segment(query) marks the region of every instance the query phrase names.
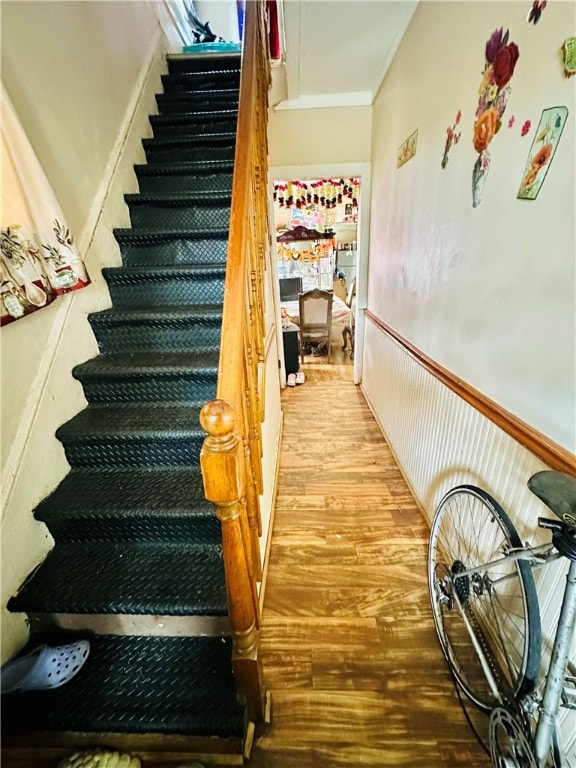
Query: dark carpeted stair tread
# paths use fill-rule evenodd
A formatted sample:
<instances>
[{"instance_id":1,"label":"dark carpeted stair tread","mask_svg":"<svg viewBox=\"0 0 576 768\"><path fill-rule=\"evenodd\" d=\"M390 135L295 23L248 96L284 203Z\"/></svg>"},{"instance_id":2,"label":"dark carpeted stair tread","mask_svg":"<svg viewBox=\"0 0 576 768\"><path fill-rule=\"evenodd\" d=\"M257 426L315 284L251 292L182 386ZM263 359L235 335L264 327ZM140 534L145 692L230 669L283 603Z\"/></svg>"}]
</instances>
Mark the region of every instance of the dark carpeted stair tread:
<instances>
[{"instance_id":1,"label":"dark carpeted stair tread","mask_svg":"<svg viewBox=\"0 0 576 768\"><path fill-rule=\"evenodd\" d=\"M104 541L149 540L165 541L179 539L196 542L221 543L220 523L215 515L213 505L205 499L200 468L177 468L139 468L75 469L68 474L52 494L35 509L35 518L45 523L57 541L77 541L81 540Z\"/></svg>"},{"instance_id":2,"label":"dark carpeted stair tread","mask_svg":"<svg viewBox=\"0 0 576 768\"><path fill-rule=\"evenodd\" d=\"M216 110L192 110L175 113L159 115L152 115L148 118L153 129L164 126L185 126L190 127L193 132L198 125L203 125L212 123L216 126L222 123L229 123L234 124L237 119L238 114L238 110L234 108L228 108Z\"/></svg>"},{"instance_id":3,"label":"dark carpeted stair tread","mask_svg":"<svg viewBox=\"0 0 576 768\"><path fill-rule=\"evenodd\" d=\"M133 193L125 195L125 200L129 207L131 223L134 227L149 226L189 229L194 227L213 226L228 226L230 218L231 191L229 189L204 192L199 191L195 192Z\"/></svg>"},{"instance_id":4,"label":"dark carpeted stair tread","mask_svg":"<svg viewBox=\"0 0 576 768\"><path fill-rule=\"evenodd\" d=\"M98 437L135 435L134 436L188 435L197 434L203 435L198 418L200 406L184 404L167 404L148 403L144 404L98 404L90 405L59 428L56 433L57 438L64 442L90 435Z\"/></svg>"},{"instance_id":5,"label":"dark carpeted stair tread","mask_svg":"<svg viewBox=\"0 0 576 768\"><path fill-rule=\"evenodd\" d=\"M204 205L208 206L221 205L230 205L231 195L230 190L224 188L223 190L207 191L181 192L151 193L147 194L139 193L131 193L124 196L126 203L130 205L160 205L168 207L184 207L192 205Z\"/></svg>"},{"instance_id":6,"label":"dark carpeted stair tread","mask_svg":"<svg viewBox=\"0 0 576 768\"><path fill-rule=\"evenodd\" d=\"M208 147L212 145L219 146L234 147L236 140L236 132L226 132L220 133L193 135L185 137L145 138L142 141L144 148L150 147L158 149L163 148L185 148L189 146L198 146L202 148Z\"/></svg>"},{"instance_id":7,"label":"dark carpeted stair tread","mask_svg":"<svg viewBox=\"0 0 576 768\"><path fill-rule=\"evenodd\" d=\"M225 264L228 245L228 226L208 228L189 230L152 228L148 227L124 229L115 229L114 234L121 250L123 262L127 265L210 263Z\"/></svg>"},{"instance_id":8,"label":"dark carpeted stair tread","mask_svg":"<svg viewBox=\"0 0 576 768\"><path fill-rule=\"evenodd\" d=\"M174 93L167 95L162 93L156 95L156 103L160 114L171 114L195 110L200 111L212 111L219 107L226 109L238 109L239 95L237 88L205 90L197 93L191 92Z\"/></svg>"},{"instance_id":9,"label":"dark carpeted stair tread","mask_svg":"<svg viewBox=\"0 0 576 768\"><path fill-rule=\"evenodd\" d=\"M226 616L226 594L221 545L210 543L188 543L184 541L125 541L115 542L76 541L57 543L34 575L9 602L10 611L42 613L104 614L198 616Z\"/></svg>"},{"instance_id":10,"label":"dark carpeted stair tread","mask_svg":"<svg viewBox=\"0 0 576 768\"><path fill-rule=\"evenodd\" d=\"M52 494L36 508L35 517L44 520L49 515L73 511L81 507L87 513L96 513L112 511L128 515L135 514L154 514L169 511L174 514L196 514L196 510L213 512L213 505L204 498L200 467L175 468L94 469L79 469L71 471Z\"/></svg>"},{"instance_id":11,"label":"dark carpeted stair tread","mask_svg":"<svg viewBox=\"0 0 576 768\"><path fill-rule=\"evenodd\" d=\"M237 703L231 668L231 645L228 638L202 637L138 637L102 635L91 638L91 650L85 665L69 683L57 689L16 694L6 699L2 708L2 736L19 731L41 731L159 733L242 737L244 725L243 710Z\"/></svg>"},{"instance_id":12,"label":"dark carpeted stair tread","mask_svg":"<svg viewBox=\"0 0 576 768\"><path fill-rule=\"evenodd\" d=\"M182 305L215 304L223 302L225 271L224 266L204 265L155 265L112 267L101 270L108 284L114 307L154 307L158 304Z\"/></svg>"},{"instance_id":13,"label":"dark carpeted stair tread","mask_svg":"<svg viewBox=\"0 0 576 768\"><path fill-rule=\"evenodd\" d=\"M164 91L168 94L176 92L190 91L197 92L204 90L239 88L240 78L240 68L228 68L221 70L167 74L161 76Z\"/></svg>"},{"instance_id":14,"label":"dark carpeted stair tread","mask_svg":"<svg viewBox=\"0 0 576 768\"><path fill-rule=\"evenodd\" d=\"M219 348L222 320L222 306L178 306L174 305L170 307L158 307L143 309L111 309L88 315L99 345L100 350L104 352L163 351L199 350L211 351Z\"/></svg>"},{"instance_id":15,"label":"dark carpeted stair tread","mask_svg":"<svg viewBox=\"0 0 576 768\"><path fill-rule=\"evenodd\" d=\"M189 324L195 320L210 322L222 320L222 309L220 305L196 305L198 306L181 307L163 306L159 307L138 309L118 309L112 308L95 313L91 313L88 317L103 320L103 319L115 321L124 320L140 323L149 322L159 324L167 324L171 325L176 323ZM195 348L192 343L191 348Z\"/></svg>"},{"instance_id":16,"label":"dark carpeted stair tread","mask_svg":"<svg viewBox=\"0 0 576 768\"><path fill-rule=\"evenodd\" d=\"M205 434L199 424L199 404L145 402L140 404L126 403L93 403L58 429L56 435L63 445L68 461L72 467L135 466L192 466L199 461L200 451Z\"/></svg>"},{"instance_id":17,"label":"dark carpeted stair tread","mask_svg":"<svg viewBox=\"0 0 576 768\"><path fill-rule=\"evenodd\" d=\"M149 244L164 243L185 238L191 240L218 240L228 238L228 227L215 227L195 228L192 230L185 230L165 228L144 227L118 228L114 229L114 234L120 245L129 244Z\"/></svg>"},{"instance_id":18,"label":"dark carpeted stair tread","mask_svg":"<svg viewBox=\"0 0 576 768\"><path fill-rule=\"evenodd\" d=\"M183 137L194 135L200 136L208 134L228 133L237 129L237 113L228 114L224 111L216 117L208 113L206 117L202 117L202 113L161 115L149 117L154 137L158 138Z\"/></svg>"},{"instance_id":19,"label":"dark carpeted stair tread","mask_svg":"<svg viewBox=\"0 0 576 768\"><path fill-rule=\"evenodd\" d=\"M218 352L177 352L167 353L159 352L113 353L103 354L74 368L73 374L83 385L88 402L165 402L170 401L202 404L215 397L218 368Z\"/></svg>"},{"instance_id":20,"label":"dark carpeted stair tread","mask_svg":"<svg viewBox=\"0 0 576 768\"><path fill-rule=\"evenodd\" d=\"M152 281L166 280L215 279L223 279L225 275L225 266L197 264L188 265L127 265L120 267L113 267L103 268L102 272L108 282L132 284L136 283L141 284Z\"/></svg>"},{"instance_id":21,"label":"dark carpeted stair tread","mask_svg":"<svg viewBox=\"0 0 576 768\"><path fill-rule=\"evenodd\" d=\"M149 138L142 141L147 160L151 162L166 161L172 162L204 160L233 159L235 152L235 133L200 134L183 137Z\"/></svg>"},{"instance_id":22,"label":"dark carpeted stair tread","mask_svg":"<svg viewBox=\"0 0 576 768\"><path fill-rule=\"evenodd\" d=\"M152 163L135 165L134 168L138 176L173 175L196 175L200 176L219 173L233 173L234 162L230 160L198 160L194 161L169 163Z\"/></svg>"},{"instance_id":23,"label":"dark carpeted stair tread","mask_svg":"<svg viewBox=\"0 0 576 768\"><path fill-rule=\"evenodd\" d=\"M139 189L142 194L154 193L207 192L225 191L231 193L233 177L233 164L230 160L171 163L157 163L135 166L135 171L138 178Z\"/></svg>"},{"instance_id":24,"label":"dark carpeted stair tread","mask_svg":"<svg viewBox=\"0 0 576 768\"><path fill-rule=\"evenodd\" d=\"M236 51L221 51L212 53L208 56L203 53L193 53L189 52L168 54L167 59L169 73L188 72L217 71L240 67L241 61L241 53Z\"/></svg>"},{"instance_id":25,"label":"dark carpeted stair tread","mask_svg":"<svg viewBox=\"0 0 576 768\"><path fill-rule=\"evenodd\" d=\"M190 371L205 372L211 374L218 371L219 352L195 352L183 351L181 352L139 352L129 353L123 352L102 354L84 363L80 364L73 369L74 376L79 379L84 379L94 375L120 376L132 373L138 373L154 375L171 374L176 373L183 374Z\"/></svg>"}]
</instances>

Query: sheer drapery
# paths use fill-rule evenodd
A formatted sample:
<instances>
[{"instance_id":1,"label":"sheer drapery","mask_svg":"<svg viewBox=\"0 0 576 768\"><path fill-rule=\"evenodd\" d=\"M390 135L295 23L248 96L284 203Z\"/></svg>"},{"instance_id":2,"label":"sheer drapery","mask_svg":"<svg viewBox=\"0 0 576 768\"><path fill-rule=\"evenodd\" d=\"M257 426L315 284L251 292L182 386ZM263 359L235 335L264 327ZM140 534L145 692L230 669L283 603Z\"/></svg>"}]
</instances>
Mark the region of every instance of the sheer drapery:
<instances>
[{"instance_id":1,"label":"sheer drapery","mask_svg":"<svg viewBox=\"0 0 576 768\"><path fill-rule=\"evenodd\" d=\"M0 241L0 324L5 325L48 305L60 295L87 286L90 281L83 262L77 252L72 234L66 223L60 207L36 156L26 136L6 91L2 85L2 174L1 195L2 199Z\"/></svg>"}]
</instances>

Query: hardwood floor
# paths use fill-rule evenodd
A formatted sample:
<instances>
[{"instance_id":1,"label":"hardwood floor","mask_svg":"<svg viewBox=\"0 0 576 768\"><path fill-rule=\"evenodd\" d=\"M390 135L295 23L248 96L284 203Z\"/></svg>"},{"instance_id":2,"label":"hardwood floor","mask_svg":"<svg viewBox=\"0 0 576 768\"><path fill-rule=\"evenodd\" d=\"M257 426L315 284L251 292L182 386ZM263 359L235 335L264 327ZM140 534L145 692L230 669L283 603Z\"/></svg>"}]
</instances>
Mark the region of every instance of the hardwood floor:
<instances>
[{"instance_id":1,"label":"hardwood floor","mask_svg":"<svg viewBox=\"0 0 576 768\"><path fill-rule=\"evenodd\" d=\"M483 768L491 765L465 720L435 635L428 597L426 571L428 529L358 387L353 384L349 354L334 349L331 359L306 357L304 385L283 391L284 427L278 491L261 633L265 680L272 697L272 723L267 734L255 744L250 765L256 768L330 768L338 766L409 766L413 768Z\"/></svg>"},{"instance_id":2,"label":"hardwood floor","mask_svg":"<svg viewBox=\"0 0 576 768\"><path fill-rule=\"evenodd\" d=\"M435 635L428 597L426 571L428 529L359 389L352 382L352 360L334 344L331 359L307 357L304 366L305 384L283 391L284 428L278 490L261 632L265 681L272 699L272 724L253 747L249 768L356 768L362 766L424 768L487 768L491 765L464 718ZM46 755L1 761L6 768L55 768L59 761ZM143 759L143 768L193 765L194 761L175 752L163 757L149 755ZM206 766L224 761L207 756L201 760ZM485 727L482 717L476 724Z\"/></svg>"}]
</instances>

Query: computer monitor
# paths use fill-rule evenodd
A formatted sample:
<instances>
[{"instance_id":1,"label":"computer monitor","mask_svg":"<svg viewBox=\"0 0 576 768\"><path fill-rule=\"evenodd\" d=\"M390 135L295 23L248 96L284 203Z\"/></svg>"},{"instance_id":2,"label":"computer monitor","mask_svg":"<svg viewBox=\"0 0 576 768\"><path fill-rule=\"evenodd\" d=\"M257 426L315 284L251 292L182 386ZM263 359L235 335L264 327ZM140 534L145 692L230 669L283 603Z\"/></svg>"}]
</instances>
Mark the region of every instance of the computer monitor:
<instances>
[{"instance_id":1,"label":"computer monitor","mask_svg":"<svg viewBox=\"0 0 576 768\"><path fill-rule=\"evenodd\" d=\"M280 297L281 301L294 301L298 299L298 295L302 292L302 277L293 277L289 278L279 278L280 290Z\"/></svg>"}]
</instances>

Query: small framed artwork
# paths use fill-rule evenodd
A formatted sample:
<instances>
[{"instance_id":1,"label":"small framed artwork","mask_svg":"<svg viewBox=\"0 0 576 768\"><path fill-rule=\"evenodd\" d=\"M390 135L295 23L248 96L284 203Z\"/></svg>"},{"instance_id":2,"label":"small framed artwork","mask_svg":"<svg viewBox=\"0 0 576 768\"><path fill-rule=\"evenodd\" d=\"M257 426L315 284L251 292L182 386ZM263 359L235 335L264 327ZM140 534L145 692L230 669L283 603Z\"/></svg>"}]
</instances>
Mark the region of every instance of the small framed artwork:
<instances>
[{"instance_id":1,"label":"small framed artwork","mask_svg":"<svg viewBox=\"0 0 576 768\"><path fill-rule=\"evenodd\" d=\"M517 197L521 199L535 200L542 186L556 151L568 114L568 109L563 106L545 109L542 113L528 156Z\"/></svg>"},{"instance_id":2,"label":"small framed artwork","mask_svg":"<svg viewBox=\"0 0 576 768\"><path fill-rule=\"evenodd\" d=\"M353 207L351 203L347 203L349 204L345 204L345 216L351 216L353 212Z\"/></svg>"},{"instance_id":3,"label":"small framed artwork","mask_svg":"<svg viewBox=\"0 0 576 768\"><path fill-rule=\"evenodd\" d=\"M397 168L399 168L415 156L417 147L418 129L407 138L399 148L397 158Z\"/></svg>"}]
</instances>

